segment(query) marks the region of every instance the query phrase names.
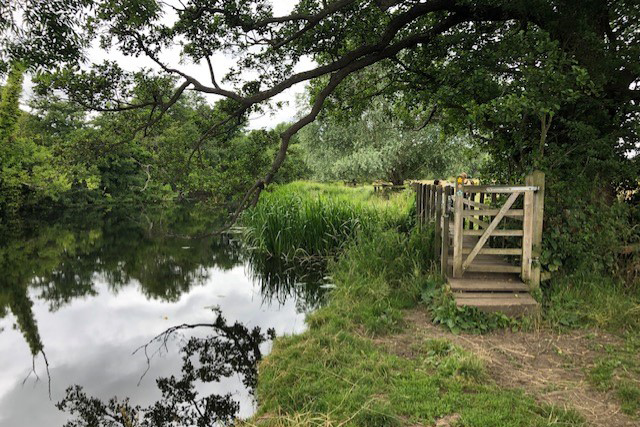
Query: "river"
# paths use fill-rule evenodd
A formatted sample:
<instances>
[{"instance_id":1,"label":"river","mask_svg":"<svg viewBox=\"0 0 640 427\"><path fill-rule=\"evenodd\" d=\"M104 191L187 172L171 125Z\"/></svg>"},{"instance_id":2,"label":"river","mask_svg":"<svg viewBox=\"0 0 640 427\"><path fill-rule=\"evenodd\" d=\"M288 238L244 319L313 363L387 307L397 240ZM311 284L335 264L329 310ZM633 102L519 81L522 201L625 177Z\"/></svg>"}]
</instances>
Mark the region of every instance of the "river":
<instances>
[{"instance_id":1,"label":"river","mask_svg":"<svg viewBox=\"0 0 640 427\"><path fill-rule=\"evenodd\" d=\"M237 322L250 330L258 326L264 334L269 327L278 335L299 333L305 329L304 315L322 303L321 270L288 269L251 254L236 235L200 236L221 223L223 216L191 207L148 207L144 209L92 210L68 212L51 220L27 220L4 236L0 248L0 427L40 427L63 426L72 414L58 409L55 404L65 397L65 390L72 385L81 386L86 395L105 401L117 395L145 408L162 398L155 379L180 374L183 362L180 350L191 336L203 338L212 332L205 327L176 331L163 347L162 341L151 343L146 351L133 351L174 325L215 322L219 312L230 325ZM240 406L236 415L245 418L253 413L256 405L251 388L241 373L234 372L215 381L197 381L194 386L200 396L228 396ZM269 352L271 341L266 340L258 345L262 354Z\"/></svg>"}]
</instances>

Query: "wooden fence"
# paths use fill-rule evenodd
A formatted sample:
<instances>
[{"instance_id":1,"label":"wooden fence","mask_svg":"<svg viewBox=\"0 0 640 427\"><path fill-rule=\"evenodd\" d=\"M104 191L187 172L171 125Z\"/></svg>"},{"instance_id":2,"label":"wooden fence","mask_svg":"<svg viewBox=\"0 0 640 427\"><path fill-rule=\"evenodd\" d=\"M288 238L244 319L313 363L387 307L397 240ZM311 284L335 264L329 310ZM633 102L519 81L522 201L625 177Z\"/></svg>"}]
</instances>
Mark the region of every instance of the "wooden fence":
<instances>
[{"instance_id":1,"label":"wooden fence","mask_svg":"<svg viewBox=\"0 0 640 427\"><path fill-rule=\"evenodd\" d=\"M542 238L544 199L544 173L537 171L526 177L525 185L518 186L504 185L468 185L462 176L454 183L442 183L437 185L419 182L415 183L416 196L417 220L420 226L433 222L435 237L434 251L443 274L455 278L463 277L466 272L499 273L519 273L521 278L532 289L539 287L541 276L539 260ZM474 263L479 255L484 255L482 264ZM511 262L502 261L506 258L511 258ZM490 239L495 243L489 247ZM491 262L492 256L496 262Z\"/></svg>"}]
</instances>

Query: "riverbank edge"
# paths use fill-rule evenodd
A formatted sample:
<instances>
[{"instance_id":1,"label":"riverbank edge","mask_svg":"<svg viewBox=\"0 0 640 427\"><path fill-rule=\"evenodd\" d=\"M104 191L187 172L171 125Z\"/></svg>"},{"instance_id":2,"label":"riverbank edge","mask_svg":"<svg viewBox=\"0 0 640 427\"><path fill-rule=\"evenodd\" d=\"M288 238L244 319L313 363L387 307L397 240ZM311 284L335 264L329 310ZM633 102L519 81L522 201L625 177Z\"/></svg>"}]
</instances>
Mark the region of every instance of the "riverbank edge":
<instances>
[{"instance_id":1,"label":"riverbank edge","mask_svg":"<svg viewBox=\"0 0 640 427\"><path fill-rule=\"evenodd\" d=\"M328 304L307 317L308 330L299 335L280 337L275 340L272 351L260 364L257 392L258 412L245 424L259 426L338 426L453 425L478 426L584 426L584 419L576 412L537 402L534 397L521 390L501 387L489 376L482 361L473 354L442 339L429 339L411 343L409 351L401 354L380 344L379 338L401 332L406 328L404 317L407 310L422 306L425 292L440 283L433 273L430 234L413 229L401 230L386 226L372 227L356 235L329 265L329 271L336 287L331 293Z\"/></svg>"}]
</instances>

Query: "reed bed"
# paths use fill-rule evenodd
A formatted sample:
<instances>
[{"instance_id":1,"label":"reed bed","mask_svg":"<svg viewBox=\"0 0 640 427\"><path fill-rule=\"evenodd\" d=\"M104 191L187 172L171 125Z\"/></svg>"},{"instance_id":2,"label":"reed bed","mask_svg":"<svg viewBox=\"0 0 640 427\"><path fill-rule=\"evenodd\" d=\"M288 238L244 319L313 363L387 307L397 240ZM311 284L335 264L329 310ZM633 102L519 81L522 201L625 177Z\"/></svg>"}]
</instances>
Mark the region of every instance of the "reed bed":
<instances>
[{"instance_id":1,"label":"reed bed","mask_svg":"<svg viewBox=\"0 0 640 427\"><path fill-rule=\"evenodd\" d=\"M332 256L339 252L349 240L359 233L381 227L391 227L407 221L409 204L407 197L399 196L393 200L379 201L368 188L350 189L336 185L297 182L277 188L273 191L265 194L257 206L245 212L242 223L246 226L245 239L250 246L270 256L286 259L299 259L307 257Z\"/></svg>"}]
</instances>

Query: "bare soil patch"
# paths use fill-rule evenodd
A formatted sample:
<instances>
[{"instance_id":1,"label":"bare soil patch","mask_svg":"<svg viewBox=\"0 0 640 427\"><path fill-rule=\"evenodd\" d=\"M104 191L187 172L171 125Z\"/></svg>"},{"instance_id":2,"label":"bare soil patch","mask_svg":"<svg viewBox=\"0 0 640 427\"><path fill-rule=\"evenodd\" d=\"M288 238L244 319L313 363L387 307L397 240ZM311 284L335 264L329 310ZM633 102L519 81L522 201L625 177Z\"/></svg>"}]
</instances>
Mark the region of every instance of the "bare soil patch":
<instances>
[{"instance_id":1,"label":"bare soil patch","mask_svg":"<svg viewBox=\"0 0 640 427\"><path fill-rule=\"evenodd\" d=\"M600 354L596 349L598 344L619 344L620 339L597 330L579 330L562 333L541 329L531 332L521 332L501 331L483 335L453 334L444 328L432 324L426 309L408 310L405 318L407 326L402 333L385 337L377 340L391 351L402 356L412 358L420 357L420 344L434 338L443 338L474 353L485 362L488 372L500 386L511 388L521 388L542 402L577 410L594 426L613 427L637 427L640 422L624 414L612 394L596 390L588 381L586 374Z\"/></svg>"}]
</instances>

